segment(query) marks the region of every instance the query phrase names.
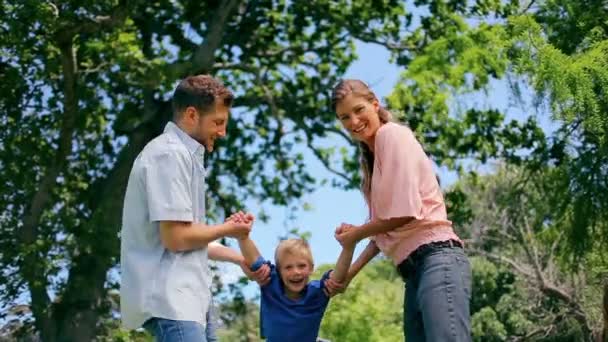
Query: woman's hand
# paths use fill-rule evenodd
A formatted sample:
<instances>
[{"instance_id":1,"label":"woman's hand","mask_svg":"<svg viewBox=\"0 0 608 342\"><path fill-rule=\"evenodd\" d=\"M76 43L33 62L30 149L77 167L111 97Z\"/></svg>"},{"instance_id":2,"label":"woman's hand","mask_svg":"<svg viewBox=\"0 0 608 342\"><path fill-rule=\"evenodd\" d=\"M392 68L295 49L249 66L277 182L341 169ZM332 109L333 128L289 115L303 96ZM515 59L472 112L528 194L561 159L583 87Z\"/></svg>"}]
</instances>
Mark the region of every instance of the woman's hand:
<instances>
[{"instance_id":1,"label":"woman's hand","mask_svg":"<svg viewBox=\"0 0 608 342\"><path fill-rule=\"evenodd\" d=\"M332 279L333 278L329 278L324 281L324 290L325 294L329 297L332 297L338 294L343 293L348 286L348 282L343 283L339 283Z\"/></svg>"},{"instance_id":2,"label":"woman's hand","mask_svg":"<svg viewBox=\"0 0 608 342\"><path fill-rule=\"evenodd\" d=\"M356 233L358 227L350 224L343 223L338 227L336 228L335 233L335 237L337 241L341 244L343 248L353 247L359 240Z\"/></svg>"}]
</instances>

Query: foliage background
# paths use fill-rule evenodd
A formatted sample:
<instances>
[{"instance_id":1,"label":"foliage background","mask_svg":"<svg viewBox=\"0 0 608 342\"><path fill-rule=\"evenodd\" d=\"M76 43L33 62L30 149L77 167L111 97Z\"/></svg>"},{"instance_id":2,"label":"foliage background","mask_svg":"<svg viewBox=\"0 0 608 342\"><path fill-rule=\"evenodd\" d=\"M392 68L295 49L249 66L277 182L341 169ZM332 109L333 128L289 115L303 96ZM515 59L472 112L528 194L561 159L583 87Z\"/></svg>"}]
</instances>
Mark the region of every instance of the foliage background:
<instances>
[{"instance_id":1,"label":"foliage background","mask_svg":"<svg viewBox=\"0 0 608 342\"><path fill-rule=\"evenodd\" d=\"M298 207L304 194L323 186L353 189L359 182L355 150L336 124L328 102L329 90L357 57L355 41L379 44L392 54L390 61L402 69L401 77L385 103L418 135L431 159L440 167L458 172L458 180L445 188L451 218L460 235L465 237L474 268L473 335L478 341L527 340L558 341L605 339L607 335L608 283L605 249L608 236L607 204L608 6L601 0L524 0L306 1L131 1L127 0L7 1L0 4L0 130L0 241L2 338L52 341L141 340L147 337L118 329L116 295L119 233L123 194L130 165L144 144L159 133L169 117L169 100L174 83L184 75L207 72L222 78L238 96L226 141L208 159L211 222L253 200L263 204L259 217L264 221L267 206ZM401 340L401 284L386 261L378 260L354 281L347 293L333 301L322 327L322 336L338 341ZM256 340L256 301L243 296L243 283L217 285L230 299L222 303L225 340ZM305 153L315 156L334 176L325 183L312 178ZM508 97L508 108L498 108L491 100ZM513 120L508 112L519 107L524 117Z\"/></svg>"}]
</instances>

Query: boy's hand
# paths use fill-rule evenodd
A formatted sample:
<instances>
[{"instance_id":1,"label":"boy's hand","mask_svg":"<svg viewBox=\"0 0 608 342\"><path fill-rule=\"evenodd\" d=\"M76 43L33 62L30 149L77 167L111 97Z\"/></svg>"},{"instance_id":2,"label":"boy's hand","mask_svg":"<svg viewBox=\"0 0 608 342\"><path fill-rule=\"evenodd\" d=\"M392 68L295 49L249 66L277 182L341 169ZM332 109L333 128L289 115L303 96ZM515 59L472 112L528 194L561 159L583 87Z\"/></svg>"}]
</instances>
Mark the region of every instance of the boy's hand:
<instances>
[{"instance_id":1,"label":"boy's hand","mask_svg":"<svg viewBox=\"0 0 608 342\"><path fill-rule=\"evenodd\" d=\"M251 270L244 260L240 264L241 268L245 274L248 278L248 279L256 281L260 286L264 286L270 282L270 267L266 264L262 265L257 271L251 271Z\"/></svg>"},{"instance_id":2,"label":"boy's hand","mask_svg":"<svg viewBox=\"0 0 608 342\"><path fill-rule=\"evenodd\" d=\"M330 278L329 278L324 281L324 290L323 290L328 297L332 297L336 295L344 292L348 285L348 283L339 283Z\"/></svg>"},{"instance_id":3,"label":"boy's hand","mask_svg":"<svg viewBox=\"0 0 608 342\"><path fill-rule=\"evenodd\" d=\"M227 218L225 222L232 221L242 223L249 223L253 224L253 223L255 219L254 215L250 213L245 213L242 211L237 211L239 212L234 213Z\"/></svg>"},{"instance_id":4,"label":"boy's hand","mask_svg":"<svg viewBox=\"0 0 608 342\"><path fill-rule=\"evenodd\" d=\"M336 228L335 233L337 235L348 231L354 228L355 228L355 226L351 224L344 223L340 223L342 224Z\"/></svg>"}]
</instances>

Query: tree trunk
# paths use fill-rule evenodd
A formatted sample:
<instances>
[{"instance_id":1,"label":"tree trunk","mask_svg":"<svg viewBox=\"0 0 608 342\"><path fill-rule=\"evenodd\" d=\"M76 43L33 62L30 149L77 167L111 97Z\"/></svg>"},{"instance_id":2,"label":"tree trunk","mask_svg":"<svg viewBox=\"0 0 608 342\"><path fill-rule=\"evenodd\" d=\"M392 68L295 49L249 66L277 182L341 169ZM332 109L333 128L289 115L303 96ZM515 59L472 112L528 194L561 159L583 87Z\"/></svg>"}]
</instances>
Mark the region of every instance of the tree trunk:
<instances>
[{"instance_id":1,"label":"tree trunk","mask_svg":"<svg viewBox=\"0 0 608 342\"><path fill-rule=\"evenodd\" d=\"M603 295L603 330L599 335L598 333L599 341L602 342L608 342L608 278L604 280Z\"/></svg>"},{"instance_id":2,"label":"tree trunk","mask_svg":"<svg viewBox=\"0 0 608 342\"><path fill-rule=\"evenodd\" d=\"M116 263L115 257L120 254L118 235L120 228L124 195L132 164L139 153L150 140L162 132L162 128L170 116L169 103L157 103L156 112L151 121L140 128L130 136L128 145L123 149L112 172L101 182L92 188L95 204L91 207L95 208L92 218L85 228L86 235L80 239L82 253L75 257L72 262L66 286L60 301L54 305L51 319L54 323L54 338L48 338L44 341L78 342L95 340L98 334L101 320L108 315L110 308L106 300L108 291L105 287L108 272Z\"/></svg>"}]
</instances>

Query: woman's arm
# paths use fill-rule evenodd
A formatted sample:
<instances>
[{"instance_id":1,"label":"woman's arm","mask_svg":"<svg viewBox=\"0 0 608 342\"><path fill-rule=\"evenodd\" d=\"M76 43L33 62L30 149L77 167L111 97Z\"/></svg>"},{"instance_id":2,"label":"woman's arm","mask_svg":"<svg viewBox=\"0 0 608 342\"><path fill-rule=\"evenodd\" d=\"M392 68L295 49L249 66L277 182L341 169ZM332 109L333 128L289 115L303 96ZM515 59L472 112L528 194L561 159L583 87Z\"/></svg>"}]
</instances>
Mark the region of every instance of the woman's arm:
<instances>
[{"instance_id":1,"label":"woman's arm","mask_svg":"<svg viewBox=\"0 0 608 342\"><path fill-rule=\"evenodd\" d=\"M376 256L377 256L380 251L375 242L376 241L370 241L361 254L351 266L348 272L346 279L347 284L359 273L362 268L366 265Z\"/></svg>"},{"instance_id":2,"label":"woman's arm","mask_svg":"<svg viewBox=\"0 0 608 342\"><path fill-rule=\"evenodd\" d=\"M389 232L395 229L411 222L414 218L412 217L401 217L397 218L393 218L386 220L374 220L358 227L352 227L344 229L336 233L336 239L342 244L355 244L363 239L383 233Z\"/></svg>"}]
</instances>

